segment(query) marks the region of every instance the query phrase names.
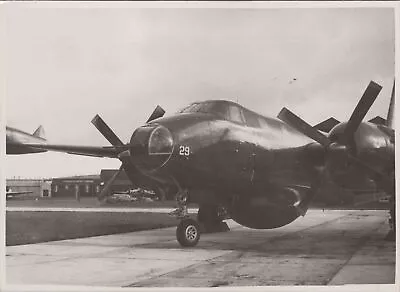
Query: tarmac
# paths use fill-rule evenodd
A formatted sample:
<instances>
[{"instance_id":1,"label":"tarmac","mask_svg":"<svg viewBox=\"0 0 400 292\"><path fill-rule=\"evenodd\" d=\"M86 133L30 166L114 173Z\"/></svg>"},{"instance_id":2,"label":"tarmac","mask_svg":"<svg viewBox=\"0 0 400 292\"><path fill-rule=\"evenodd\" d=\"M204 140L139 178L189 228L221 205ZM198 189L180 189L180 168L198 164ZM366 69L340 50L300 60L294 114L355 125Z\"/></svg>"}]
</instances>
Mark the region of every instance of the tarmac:
<instances>
[{"instance_id":1,"label":"tarmac","mask_svg":"<svg viewBox=\"0 0 400 292\"><path fill-rule=\"evenodd\" d=\"M256 230L245 228L228 219L231 231L222 233L202 234L199 244L193 248L181 248L175 238L175 228L169 228L154 230L49 242L45 243L6 247L6 285L67 285L121 287L199 287L309 285L378 284L385 284L382 291L395 291L395 243L383 240L389 228L387 211L372 211L348 210L334 211L310 210L307 214L286 226L271 230Z\"/></svg>"},{"instance_id":2,"label":"tarmac","mask_svg":"<svg viewBox=\"0 0 400 292\"><path fill-rule=\"evenodd\" d=\"M140 212L145 213L169 213L175 209L172 208L144 208L136 207L132 208L101 207L97 208L93 207L88 208L80 207L76 208L72 207L6 207L6 211L17 212L77 212L93 212L122 213ZM197 213L198 208L188 208L188 213Z\"/></svg>"}]
</instances>

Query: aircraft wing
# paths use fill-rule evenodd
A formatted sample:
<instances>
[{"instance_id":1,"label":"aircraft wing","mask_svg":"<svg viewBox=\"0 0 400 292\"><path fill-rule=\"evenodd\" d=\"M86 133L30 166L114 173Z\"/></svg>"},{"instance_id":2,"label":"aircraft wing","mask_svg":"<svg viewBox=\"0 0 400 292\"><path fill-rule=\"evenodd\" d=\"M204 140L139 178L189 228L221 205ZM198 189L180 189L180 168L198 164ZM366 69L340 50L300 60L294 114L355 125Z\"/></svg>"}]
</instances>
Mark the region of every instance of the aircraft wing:
<instances>
[{"instance_id":1,"label":"aircraft wing","mask_svg":"<svg viewBox=\"0 0 400 292\"><path fill-rule=\"evenodd\" d=\"M78 155L98 157L118 158L118 154L119 154L125 150L129 147L127 145L117 146L87 146L67 145L45 144L25 144L25 143L21 145L35 149L46 150L71 154Z\"/></svg>"},{"instance_id":2,"label":"aircraft wing","mask_svg":"<svg viewBox=\"0 0 400 292\"><path fill-rule=\"evenodd\" d=\"M33 193L33 191L8 191L10 192L6 192L7 197L9 195L19 195Z\"/></svg>"}]
</instances>

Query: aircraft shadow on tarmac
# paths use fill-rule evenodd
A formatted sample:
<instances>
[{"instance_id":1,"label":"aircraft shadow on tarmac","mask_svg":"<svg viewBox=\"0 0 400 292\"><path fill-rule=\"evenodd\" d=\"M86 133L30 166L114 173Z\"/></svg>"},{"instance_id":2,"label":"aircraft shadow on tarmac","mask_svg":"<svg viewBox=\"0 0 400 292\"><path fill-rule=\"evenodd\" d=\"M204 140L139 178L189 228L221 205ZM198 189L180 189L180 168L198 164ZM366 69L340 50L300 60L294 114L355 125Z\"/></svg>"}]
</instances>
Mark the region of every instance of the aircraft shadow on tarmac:
<instances>
[{"instance_id":1,"label":"aircraft shadow on tarmac","mask_svg":"<svg viewBox=\"0 0 400 292\"><path fill-rule=\"evenodd\" d=\"M253 230L241 227L232 227L230 232L206 234L202 234L202 240L194 250L198 249L211 250L228 250L255 253L261 257L264 255L269 257L285 255L297 255L300 257L346 258L352 255L363 246L369 240L376 239L375 253L380 251L393 252L393 263L395 260L395 243L381 241L387 231L384 220L378 220L361 215L354 216L349 216L341 217L316 225L289 230L286 228L281 228L274 230ZM137 245L135 247L154 249L177 249L178 247L176 240L170 240L166 241L156 242Z\"/></svg>"}]
</instances>

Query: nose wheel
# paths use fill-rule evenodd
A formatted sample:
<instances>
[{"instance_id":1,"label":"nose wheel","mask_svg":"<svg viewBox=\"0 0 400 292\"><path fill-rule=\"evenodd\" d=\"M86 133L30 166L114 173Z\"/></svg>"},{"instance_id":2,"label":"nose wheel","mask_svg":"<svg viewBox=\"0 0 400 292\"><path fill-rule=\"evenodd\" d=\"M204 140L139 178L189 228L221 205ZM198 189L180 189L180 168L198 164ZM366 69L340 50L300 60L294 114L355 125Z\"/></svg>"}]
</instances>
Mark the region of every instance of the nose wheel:
<instances>
[{"instance_id":1,"label":"nose wheel","mask_svg":"<svg viewBox=\"0 0 400 292\"><path fill-rule=\"evenodd\" d=\"M178 226L176 232L176 237L180 245L184 247L191 247L196 246L200 238L200 229L199 224L193 219L187 218L182 220L181 221Z\"/></svg>"}]
</instances>

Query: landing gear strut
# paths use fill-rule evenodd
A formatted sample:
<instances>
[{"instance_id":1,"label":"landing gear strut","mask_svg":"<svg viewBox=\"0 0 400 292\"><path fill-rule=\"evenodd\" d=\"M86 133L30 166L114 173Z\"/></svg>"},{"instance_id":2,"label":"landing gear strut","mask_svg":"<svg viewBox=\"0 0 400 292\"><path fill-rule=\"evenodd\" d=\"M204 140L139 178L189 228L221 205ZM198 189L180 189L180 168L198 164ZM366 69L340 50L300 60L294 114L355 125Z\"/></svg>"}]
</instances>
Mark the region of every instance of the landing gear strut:
<instances>
[{"instance_id":1,"label":"landing gear strut","mask_svg":"<svg viewBox=\"0 0 400 292\"><path fill-rule=\"evenodd\" d=\"M395 208L395 203L396 205L395 199L395 195L392 195L390 198L389 202L390 206L389 213L389 222L390 230L385 239L389 241L395 241L396 237L396 227Z\"/></svg>"},{"instance_id":2,"label":"landing gear strut","mask_svg":"<svg viewBox=\"0 0 400 292\"><path fill-rule=\"evenodd\" d=\"M384 181L384 187L386 187L385 192L390 195L389 204L389 223L390 229L385 239L389 241L395 241L396 239L396 228L395 207L396 203L395 194L395 172L393 169L388 177L388 180Z\"/></svg>"},{"instance_id":3,"label":"landing gear strut","mask_svg":"<svg viewBox=\"0 0 400 292\"><path fill-rule=\"evenodd\" d=\"M187 205L188 197L188 191L186 190L179 190L177 194L176 193L177 208L168 214L175 217L179 219L183 219L187 217L188 217Z\"/></svg>"},{"instance_id":4,"label":"landing gear strut","mask_svg":"<svg viewBox=\"0 0 400 292\"><path fill-rule=\"evenodd\" d=\"M189 192L186 190L180 188L176 196L177 208L169 214L181 220L177 227L176 233L176 237L181 246L186 247L192 247L196 245L200 238L200 233L208 233L229 231L228 225L223 220L227 218L227 213L225 209L215 205L209 204L200 206L197 217L197 221L189 217L187 207Z\"/></svg>"},{"instance_id":5,"label":"landing gear strut","mask_svg":"<svg viewBox=\"0 0 400 292\"><path fill-rule=\"evenodd\" d=\"M177 240L182 247L191 247L195 246L198 242L200 238L200 227L197 221L193 219L189 218L187 209L188 195L188 190L179 189L179 190L176 196L177 208L169 214L181 220L177 227L176 232L176 236Z\"/></svg>"}]
</instances>

